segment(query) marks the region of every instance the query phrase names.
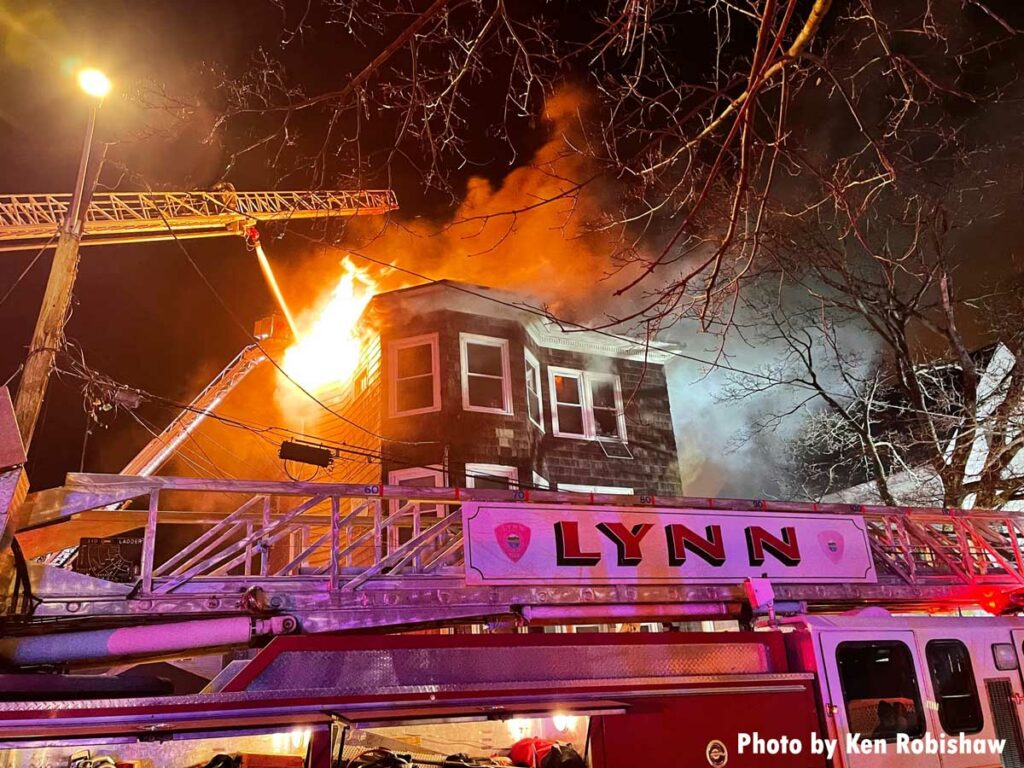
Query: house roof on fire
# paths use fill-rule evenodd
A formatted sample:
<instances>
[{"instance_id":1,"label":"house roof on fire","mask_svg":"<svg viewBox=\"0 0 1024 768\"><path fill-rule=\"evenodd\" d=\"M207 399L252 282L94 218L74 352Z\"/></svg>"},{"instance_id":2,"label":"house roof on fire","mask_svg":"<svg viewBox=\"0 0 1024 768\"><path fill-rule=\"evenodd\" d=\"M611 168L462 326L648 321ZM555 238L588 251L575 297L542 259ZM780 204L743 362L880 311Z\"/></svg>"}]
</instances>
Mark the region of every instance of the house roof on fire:
<instances>
[{"instance_id":1,"label":"house roof on fire","mask_svg":"<svg viewBox=\"0 0 1024 768\"><path fill-rule=\"evenodd\" d=\"M591 330L570 321L556 320L525 296L485 286L446 279L378 294L371 304L371 311L383 314L399 311L405 314L443 309L511 320L521 323L534 342L539 346L596 355L608 356L664 364L677 355L681 348L671 342L653 341L648 342L612 332Z\"/></svg>"}]
</instances>

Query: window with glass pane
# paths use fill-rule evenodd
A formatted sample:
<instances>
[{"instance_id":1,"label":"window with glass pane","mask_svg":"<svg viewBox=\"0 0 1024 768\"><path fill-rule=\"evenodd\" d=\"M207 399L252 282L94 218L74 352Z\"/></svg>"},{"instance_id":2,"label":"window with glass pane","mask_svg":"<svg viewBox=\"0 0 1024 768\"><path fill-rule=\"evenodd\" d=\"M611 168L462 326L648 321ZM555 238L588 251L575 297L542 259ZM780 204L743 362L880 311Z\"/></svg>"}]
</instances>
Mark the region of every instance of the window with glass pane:
<instances>
[{"instance_id":1,"label":"window with glass pane","mask_svg":"<svg viewBox=\"0 0 1024 768\"><path fill-rule=\"evenodd\" d=\"M552 411L552 425L557 436L589 439L626 441L622 410L621 389L617 375L551 367L548 369Z\"/></svg>"},{"instance_id":2,"label":"window with glass pane","mask_svg":"<svg viewBox=\"0 0 1024 768\"><path fill-rule=\"evenodd\" d=\"M933 640L926 644L926 657L937 702L940 722L946 734L975 733L982 729L983 719L977 687L968 650L964 644L957 640Z\"/></svg>"},{"instance_id":3,"label":"window with glass pane","mask_svg":"<svg viewBox=\"0 0 1024 768\"><path fill-rule=\"evenodd\" d=\"M541 394L540 364L528 353L525 354L525 362L526 394L528 414L531 421L543 431L543 418Z\"/></svg>"},{"instance_id":4,"label":"window with glass pane","mask_svg":"<svg viewBox=\"0 0 1024 768\"><path fill-rule=\"evenodd\" d=\"M439 405L435 399L436 394L435 377L436 339L427 339L420 343L409 344L402 341L395 342L393 357L394 412L398 414L435 409Z\"/></svg>"},{"instance_id":5,"label":"window with glass pane","mask_svg":"<svg viewBox=\"0 0 1024 768\"><path fill-rule=\"evenodd\" d=\"M508 383L508 348L506 340L462 335L463 375L464 407L471 410L475 409L505 413L511 412L510 403L510 387Z\"/></svg>"},{"instance_id":6,"label":"window with glass pane","mask_svg":"<svg viewBox=\"0 0 1024 768\"><path fill-rule=\"evenodd\" d=\"M445 509L443 505L419 503L409 503L405 500L399 500L391 504L391 515L398 515L398 519L390 527L394 539L392 546L399 546L443 519ZM432 488L441 486L440 472L426 469L422 475L411 472L391 472L390 483L403 486Z\"/></svg>"},{"instance_id":7,"label":"window with glass pane","mask_svg":"<svg viewBox=\"0 0 1024 768\"><path fill-rule=\"evenodd\" d=\"M582 398L582 376L578 374L558 374L553 377L554 385L554 394L557 422L557 433L585 436L584 415L584 406Z\"/></svg>"},{"instance_id":8,"label":"window with glass pane","mask_svg":"<svg viewBox=\"0 0 1024 768\"><path fill-rule=\"evenodd\" d=\"M924 734L923 710L912 655L906 644L896 641L873 641L869 642L842 642L835 651L850 732L866 738L893 740L902 732L916 739Z\"/></svg>"},{"instance_id":9,"label":"window with glass pane","mask_svg":"<svg viewBox=\"0 0 1024 768\"><path fill-rule=\"evenodd\" d=\"M589 378L594 419L595 436L599 438L620 438L617 398L614 377L588 374Z\"/></svg>"},{"instance_id":10,"label":"window with glass pane","mask_svg":"<svg viewBox=\"0 0 1024 768\"><path fill-rule=\"evenodd\" d=\"M466 463L467 487L478 489L508 490L518 488L518 472L516 467L499 465Z\"/></svg>"}]
</instances>

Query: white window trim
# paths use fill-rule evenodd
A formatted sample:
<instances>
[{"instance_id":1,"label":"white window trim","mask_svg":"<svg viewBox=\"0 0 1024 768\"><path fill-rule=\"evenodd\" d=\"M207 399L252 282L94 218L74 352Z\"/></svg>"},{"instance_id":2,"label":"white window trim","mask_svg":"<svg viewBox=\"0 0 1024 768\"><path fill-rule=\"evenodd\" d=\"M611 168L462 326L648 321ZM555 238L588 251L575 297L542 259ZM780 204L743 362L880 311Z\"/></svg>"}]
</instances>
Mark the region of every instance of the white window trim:
<instances>
[{"instance_id":1,"label":"white window trim","mask_svg":"<svg viewBox=\"0 0 1024 768\"><path fill-rule=\"evenodd\" d=\"M425 477L433 477L435 488L445 487L443 470L436 465L426 467L415 467L392 470L388 474L388 485L400 485L401 480ZM407 511L402 514L409 517L412 524L411 536L415 536L422 532L420 518L420 505L416 503ZM391 524L387 529L386 536L388 551L393 551L400 546L398 525ZM402 505L402 500L395 499L389 502L389 515L397 515ZM447 516L448 506L437 504L437 509L440 517Z\"/></svg>"},{"instance_id":2,"label":"white window trim","mask_svg":"<svg viewBox=\"0 0 1024 768\"><path fill-rule=\"evenodd\" d=\"M502 415L513 415L512 390L509 351L509 343L507 339L474 334L460 333L460 369L462 392L463 409L467 411L487 413ZM504 407L500 408L494 408L470 405L469 397L468 343L486 346L498 347L501 351L502 377L502 396Z\"/></svg>"},{"instance_id":3,"label":"white window trim","mask_svg":"<svg viewBox=\"0 0 1024 768\"><path fill-rule=\"evenodd\" d=\"M437 480L435 487L443 487L443 472L440 467L432 466L426 467L414 467L391 470L388 474L388 484L395 485L399 485L401 480L412 479L431 476Z\"/></svg>"},{"instance_id":4,"label":"white window trim","mask_svg":"<svg viewBox=\"0 0 1024 768\"><path fill-rule=\"evenodd\" d=\"M476 475L486 475L495 478L506 478L518 488L518 469L512 466L483 463L467 463L465 466L466 480L466 488L475 488Z\"/></svg>"},{"instance_id":5,"label":"white window trim","mask_svg":"<svg viewBox=\"0 0 1024 768\"><path fill-rule=\"evenodd\" d=\"M542 383L542 370L539 362L536 356L528 349L524 347L524 364L525 376L527 380L527 388L525 392L526 408L528 420L542 432L545 432L544 421L544 403ZM537 397L539 413L538 414L539 421L534 419L530 412L528 381L531 375L531 364L535 372L533 378L537 391Z\"/></svg>"},{"instance_id":6,"label":"white window trim","mask_svg":"<svg viewBox=\"0 0 1024 768\"><path fill-rule=\"evenodd\" d=\"M634 489L626 487L604 486L562 483L558 483L558 490L568 492L589 493L615 495L634 495Z\"/></svg>"},{"instance_id":7,"label":"white window trim","mask_svg":"<svg viewBox=\"0 0 1024 768\"><path fill-rule=\"evenodd\" d=\"M415 415L441 411L442 407L441 396L439 354L439 337L437 333L432 333L388 341L388 413L391 418ZM431 348L432 386L433 405L429 407L399 411L397 401L397 354L400 349L429 344Z\"/></svg>"},{"instance_id":8,"label":"white window trim","mask_svg":"<svg viewBox=\"0 0 1024 768\"><path fill-rule=\"evenodd\" d=\"M553 434L558 437L585 440L596 440L628 442L620 380L617 374L591 372L582 370L549 366L548 372ZM555 383L556 376L576 378L579 383L584 431L582 434L560 431L558 420L558 404ZM597 436L591 388L593 380L611 380L614 387L618 434L617 438Z\"/></svg>"},{"instance_id":9,"label":"white window trim","mask_svg":"<svg viewBox=\"0 0 1024 768\"><path fill-rule=\"evenodd\" d=\"M532 474L532 482L535 487L541 489L546 490L550 490L550 483L545 478L535 471Z\"/></svg>"},{"instance_id":10,"label":"white window trim","mask_svg":"<svg viewBox=\"0 0 1024 768\"><path fill-rule=\"evenodd\" d=\"M549 380L549 389L551 401L551 414L553 434L558 437L562 437L587 440L587 414L586 397L584 393L586 389L583 372L578 370L548 366ZM573 433L561 431L559 423L557 393L555 382L556 376L571 377L577 379L580 396L581 418L584 433Z\"/></svg>"},{"instance_id":11,"label":"white window trim","mask_svg":"<svg viewBox=\"0 0 1024 768\"><path fill-rule=\"evenodd\" d=\"M591 383L596 380L609 380L613 383L615 404L617 429L618 433L617 440L623 443L628 443L624 410L624 403L622 395L620 379L618 375L609 373L584 372L584 379L587 385L586 390L586 395L591 421L590 426L592 430L592 439L613 441L617 438L602 437L596 435L596 423L593 404Z\"/></svg>"}]
</instances>

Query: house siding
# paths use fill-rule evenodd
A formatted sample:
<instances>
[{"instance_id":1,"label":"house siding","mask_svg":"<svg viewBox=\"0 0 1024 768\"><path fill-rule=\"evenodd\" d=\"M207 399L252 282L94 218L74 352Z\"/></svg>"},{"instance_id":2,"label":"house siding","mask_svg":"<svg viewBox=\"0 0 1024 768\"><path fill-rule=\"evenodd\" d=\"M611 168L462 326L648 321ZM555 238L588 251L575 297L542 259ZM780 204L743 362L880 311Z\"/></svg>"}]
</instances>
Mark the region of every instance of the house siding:
<instances>
[{"instance_id":1,"label":"house siding","mask_svg":"<svg viewBox=\"0 0 1024 768\"><path fill-rule=\"evenodd\" d=\"M360 456L356 452L379 456L382 448L381 433L381 419L386 405L383 399L385 394L382 376L382 349L380 336L374 333L367 335L362 348L360 365L346 386L319 393L318 399L333 412L343 415L346 419L341 419L319 406L316 414L309 422L309 432L335 444L349 446L354 453L341 453L332 466L328 479L335 482L363 484L380 482L380 463Z\"/></svg>"},{"instance_id":2,"label":"house siding","mask_svg":"<svg viewBox=\"0 0 1024 768\"><path fill-rule=\"evenodd\" d=\"M515 466L522 484L530 485L535 471L555 488L559 483L628 487L639 493L674 496L682 493L664 367L651 363L537 346L522 324L511 320L443 309L419 314L382 313L380 323L382 348L381 383L385 391L374 398L380 405L385 458L382 477L386 479L390 471L408 466L433 465L448 469L446 484L467 486L465 466L471 462ZM608 458L597 441L556 437L552 431L551 401L547 370L549 366L613 373L619 376L625 408L627 441L633 459ZM389 418L386 393L389 379L387 347L391 341L437 332L442 407L438 412ZM512 389L512 415L465 411L462 401L460 339L461 332L509 340L509 361ZM527 417L524 348L530 350L541 364L544 429L543 433Z\"/></svg>"}]
</instances>

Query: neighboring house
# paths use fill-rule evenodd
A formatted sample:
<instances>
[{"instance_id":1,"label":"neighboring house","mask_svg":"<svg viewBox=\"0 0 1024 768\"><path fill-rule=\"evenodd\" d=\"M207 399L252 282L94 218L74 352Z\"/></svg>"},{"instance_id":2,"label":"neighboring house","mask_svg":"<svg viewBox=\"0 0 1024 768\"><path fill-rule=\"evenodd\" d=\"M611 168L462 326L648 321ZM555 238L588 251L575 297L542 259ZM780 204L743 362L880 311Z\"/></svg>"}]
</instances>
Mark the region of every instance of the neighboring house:
<instances>
[{"instance_id":1,"label":"neighboring house","mask_svg":"<svg viewBox=\"0 0 1024 768\"><path fill-rule=\"evenodd\" d=\"M1016 357L1004 344L997 343L974 354L975 363L983 372L978 385L978 420L982 428L975 436L965 466L964 478L966 483L976 482L989 461L993 444L1001 442L1014 453L1002 475L1007 486L1024 485L1024 402L1018 400L1013 412L1003 420L998 429L993 426L1000 407L1006 400L1008 378L1016 363ZM943 496L941 479L929 464L922 462L889 476L888 487L900 504L941 507ZM830 502L869 504L881 504L875 482L867 481L828 495L822 500ZM1024 499L1007 501L1001 508L1009 510L1024 510ZM945 455L950 456L957 433L953 432ZM974 507L973 494L967 496L962 508Z\"/></svg>"},{"instance_id":2,"label":"neighboring house","mask_svg":"<svg viewBox=\"0 0 1024 768\"><path fill-rule=\"evenodd\" d=\"M617 339L597 332L563 331L540 315L515 306L522 298L481 287L444 281L376 295L363 317L369 332L359 370L344 388L321 394L324 403L351 423L327 414L308 424L308 432L384 458L378 465L355 453L335 463L330 475L335 481L486 488L536 488L613 493L680 495L682 491L664 364L670 356L667 347Z\"/></svg>"}]
</instances>

